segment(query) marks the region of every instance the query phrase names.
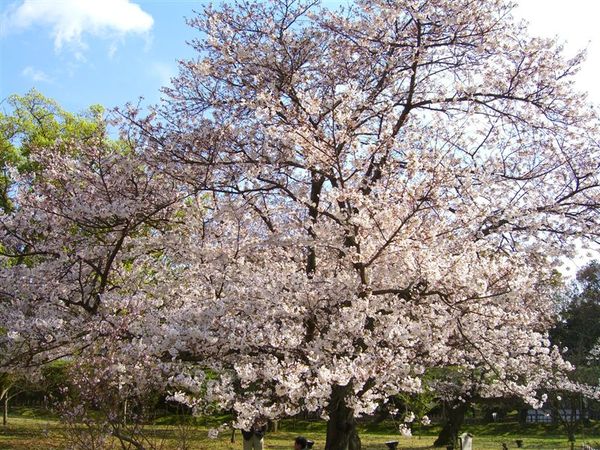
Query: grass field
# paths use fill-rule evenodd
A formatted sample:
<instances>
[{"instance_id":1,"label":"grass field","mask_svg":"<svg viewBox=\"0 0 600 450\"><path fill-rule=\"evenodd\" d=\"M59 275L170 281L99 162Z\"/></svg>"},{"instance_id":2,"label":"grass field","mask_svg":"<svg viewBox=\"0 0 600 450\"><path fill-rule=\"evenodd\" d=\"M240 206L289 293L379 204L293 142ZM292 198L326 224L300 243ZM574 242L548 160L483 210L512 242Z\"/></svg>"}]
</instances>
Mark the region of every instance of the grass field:
<instances>
[{"instance_id":1,"label":"grass field","mask_svg":"<svg viewBox=\"0 0 600 450\"><path fill-rule=\"evenodd\" d=\"M571 447L559 428L545 425L533 425L522 428L515 423L495 423L486 425L467 425L464 429L474 435L473 450L502 450L502 443L506 443L509 449L518 448L515 442L518 438L523 440L523 449L555 450L565 450ZM5 428L0 427L0 450L44 450L69 448L69 435L62 424L50 416L40 416L36 411L22 410L18 414L9 417L9 425ZM158 423L145 427L145 432L149 437L151 444L146 448L154 450L230 450L242 448L240 432L236 433L236 443L231 443L231 432L224 432L216 439L208 439L208 426L200 425L185 427ZM399 441L398 449L431 449L437 430L434 426L424 431L421 437L404 438L394 431L393 423L386 423L382 425L362 427L360 435L365 450L386 450L385 442L392 440ZM311 422L296 420L289 420L282 423L280 431L268 433L265 439L265 449L281 450L285 449L290 450L295 436L301 434L315 441L315 450L323 449L325 438L325 429L324 422ZM577 437L576 448L580 449L583 443L600 443L600 424L594 424ZM122 449L116 442L101 447L96 450ZM188 444L182 445L183 437Z\"/></svg>"}]
</instances>

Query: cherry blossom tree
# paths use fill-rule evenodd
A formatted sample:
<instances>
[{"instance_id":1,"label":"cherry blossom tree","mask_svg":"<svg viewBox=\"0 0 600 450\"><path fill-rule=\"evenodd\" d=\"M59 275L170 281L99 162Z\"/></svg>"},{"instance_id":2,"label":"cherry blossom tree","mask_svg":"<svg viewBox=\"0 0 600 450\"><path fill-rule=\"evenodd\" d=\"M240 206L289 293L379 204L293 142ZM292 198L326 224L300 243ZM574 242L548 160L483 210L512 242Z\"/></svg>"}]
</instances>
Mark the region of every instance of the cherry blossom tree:
<instances>
[{"instance_id":1,"label":"cherry blossom tree","mask_svg":"<svg viewBox=\"0 0 600 450\"><path fill-rule=\"evenodd\" d=\"M362 1L337 11L320 10L316 4L285 0L208 7L190 22L203 36L193 43L199 57L181 63L181 73L164 92L167 100L154 118L125 113L132 125L115 144L104 136L33 150L31 157L41 169L16 185L15 208L1 217L0 317L6 326L0 337L2 364L34 362L71 354L90 355L98 366L108 361L116 380L130 383L168 378L174 398L194 406L216 405L236 411L238 427L249 427L254 421L316 410L328 420L326 449L360 449L355 420L395 394L420 392L423 375L431 367L455 367L478 374L478 389L490 395L517 394L536 404L539 390L569 368L546 335L555 315L550 281L562 255L573 254L575 240L598 240L598 143L597 114L571 84L583 55L566 60L558 43L529 37L525 27L512 21L509 4L501 0L432 0Z\"/></svg>"},{"instance_id":2,"label":"cherry blossom tree","mask_svg":"<svg viewBox=\"0 0 600 450\"><path fill-rule=\"evenodd\" d=\"M72 411L61 411L67 422L95 418L100 422L90 430L109 431L122 442L144 449L143 436L125 405L145 405L147 392L161 392L175 364L162 368L162 361L169 356L152 349L158 327L153 327L155 322L164 321L179 304L170 301L171 288L182 273L176 254L181 245L179 236L186 233L186 221L197 225L201 212L200 203L173 179L148 162L144 138L123 127L117 139L111 139L107 130L123 123L99 118L93 133L85 136L65 135L46 145L30 145L27 156L33 170L12 173L15 189L11 197L12 206L0 218L0 367L8 372L19 367L38 368L49 361L68 359L71 390L81 397ZM89 414L85 406L102 406L102 414Z\"/></svg>"},{"instance_id":3,"label":"cherry blossom tree","mask_svg":"<svg viewBox=\"0 0 600 450\"><path fill-rule=\"evenodd\" d=\"M38 364L67 355L80 354L87 349L97 353L105 350L110 340L122 338L129 342L134 337L128 327L137 320L142 320L144 311L156 308L155 299L161 297L161 278L175 272L163 254L169 246L163 235L182 218L185 196L173 181L144 163L143 152L130 135L116 141L109 140L106 130L109 123L100 120L97 131L82 138L67 135L46 146L30 146L27 156L35 170L14 174L15 186L12 200L15 207L0 216L1 243L0 306L2 325L0 336L2 366ZM137 355L137 361L144 361L144 355Z\"/></svg>"},{"instance_id":4,"label":"cherry blossom tree","mask_svg":"<svg viewBox=\"0 0 600 450\"><path fill-rule=\"evenodd\" d=\"M270 2L243 1L205 10L189 23L201 33L193 44L198 58L181 63L180 74L166 90L165 122L175 138L156 144L165 171L210 195L202 237L188 246L190 284L180 294L186 305L161 333L177 360L202 362L221 373L219 382L206 383L201 373L178 377L190 393L201 392L239 413L239 426L248 426L256 417L290 415L302 410L319 411L329 420L326 449L359 449L354 417L369 413L392 393L418 391L425 368L451 366L483 371L488 394L517 393L535 403L537 386L567 367L546 336L555 314L549 283L561 256L573 253L575 239L598 239L598 121L594 110L572 84L583 55L567 59L556 41L529 37L526 27L511 18L511 5L505 1L435 0L361 1L336 11L321 10L312 2L277 0Z\"/></svg>"},{"instance_id":5,"label":"cherry blossom tree","mask_svg":"<svg viewBox=\"0 0 600 450\"><path fill-rule=\"evenodd\" d=\"M78 145L88 142L93 146L106 138L106 123L102 120L103 108L96 105L79 114L72 114L66 111L55 101L46 97L34 89L23 96L13 95L7 98L8 113L0 113L0 207L6 214L5 219L18 209L23 210L13 216L29 217L21 227L18 222L12 222L11 231L2 231L14 234L1 243L2 267L8 269L7 276L14 272L16 266L24 265L30 268L43 260L41 254L34 256L22 241L16 245L26 234L42 242L48 235L40 231L38 218L45 213L35 211L35 207L52 207L42 202L20 204L25 197L33 197L32 193L20 197L19 190L25 193L32 188L40 195L44 182L51 182L48 167L41 167L44 160L39 158L41 152L47 152L46 159L65 158L66 153L70 159L79 154ZM13 353L3 345L0 349L2 364L0 368L0 398L4 404L4 423L6 419L9 400L21 390L30 390L39 385L40 379L30 369L13 372L14 366L9 360L24 362L26 358L20 358L20 352ZM30 317L31 322L24 323L18 317L21 312L17 306L8 314L3 314L0 323L0 340L4 345L11 341L10 336L17 336L18 332L15 328L28 328L40 312L30 307L27 313ZM9 310L14 304L10 298L20 286L22 280L11 278L6 297L2 296L0 303ZM40 282L44 282L44 273L40 272ZM56 188L54 194L66 194ZM60 273L54 273L51 278L59 277ZM63 171L62 177L72 175ZM75 163L68 167L74 169ZM30 274L37 276L37 271ZM40 351L47 350L40 346ZM59 244L55 238L54 244Z\"/></svg>"}]
</instances>

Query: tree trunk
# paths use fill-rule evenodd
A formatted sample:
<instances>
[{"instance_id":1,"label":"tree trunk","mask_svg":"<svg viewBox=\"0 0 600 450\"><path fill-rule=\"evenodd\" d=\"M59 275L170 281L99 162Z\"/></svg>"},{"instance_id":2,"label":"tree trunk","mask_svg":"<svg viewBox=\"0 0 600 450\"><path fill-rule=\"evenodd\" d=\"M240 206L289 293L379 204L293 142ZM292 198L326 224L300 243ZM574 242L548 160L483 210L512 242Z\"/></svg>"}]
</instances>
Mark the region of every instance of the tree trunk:
<instances>
[{"instance_id":1,"label":"tree trunk","mask_svg":"<svg viewBox=\"0 0 600 450\"><path fill-rule=\"evenodd\" d=\"M460 402L452 407L450 406L446 408L448 419L444 425L433 445L436 447L441 447L449 445L454 445L463 422L465 414L469 406L469 402Z\"/></svg>"},{"instance_id":2,"label":"tree trunk","mask_svg":"<svg viewBox=\"0 0 600 450\"><path fill-rule=\"evenodd\" d=\"M328 408L329 418L327 425L327 433L326 437L325 450L361 450L361 442L356 427L356 421L354 417L353 410L346 405L346 397L351 389L351 385L341 386L335 385L332 390L330 403Z\"/></svg>"},{"instance_id":3,"label":"tree trunk","mask_svg":"<svg viewBox=\"0 0 600 450\"><path fill-rule=\"evenodd\" d=\"M278 431L278 427L279 421L277 420L273 420L269 422L269 431L276 432Z\"/></svg>"},{"instance_id":4,"label":"tree trunk","mask_svg":"<svg viewBox=\"0 0 600 450\"><path fill-rule=\"evenodd\" d=\"M527 422L527 417L528 409L526 408L521 408L520 410L519 408L518 421L520 426L525 426Z\"/></svg>"},{"instance_id":5,"label":"tree trunk","mask_svg":"<svg viewBox=\"0 0 600 450\"><path fill-rule=\"evenodd\" d=\"M3 400L3 426L5 427L7 426L8 416L8 408L9 396L9 392L8 390L4 393Z\"/></svg>"}]
</instances>

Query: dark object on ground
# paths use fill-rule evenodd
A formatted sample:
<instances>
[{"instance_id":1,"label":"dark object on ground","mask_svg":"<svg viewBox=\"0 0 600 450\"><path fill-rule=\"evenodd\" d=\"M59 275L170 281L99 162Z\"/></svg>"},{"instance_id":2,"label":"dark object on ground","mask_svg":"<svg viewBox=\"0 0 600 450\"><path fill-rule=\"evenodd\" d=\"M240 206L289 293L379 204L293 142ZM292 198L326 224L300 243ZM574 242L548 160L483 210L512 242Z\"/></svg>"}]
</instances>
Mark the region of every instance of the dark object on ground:
<instances>
[{"instance_id":1,"label":"dark object on ground","mask_svg":"<svg viewBox=\"0 0 600 450\"><path fill-rule=\"evenodd\" d=\"M386 446L391 450L396 450L398 445L399 441L387 441L389 442L385 442Z\"/></svg>"},{"instance_id":2,"label":"dark object on ground","mask_svg":"<svg viewBox=\"0 0 600 450\"><path fill-rule=\"evenodd\" d=\"M519 439L515 441L518 448L522 448L523 446L523 440Z\"/></svg>"},{"instance_id":3,"label":"dark object on ground","mask_svg":"<svg viewBox=\"0 0 600 450\"><path fill-rule=\"evenodd\" d=\"M306 438L302 436L299 436L295 438L294 443L295 444L294 447L295 449L299 448L300 449L304 449L308 448L308 442L309 442Z\"/></svg>"}]
</instances>

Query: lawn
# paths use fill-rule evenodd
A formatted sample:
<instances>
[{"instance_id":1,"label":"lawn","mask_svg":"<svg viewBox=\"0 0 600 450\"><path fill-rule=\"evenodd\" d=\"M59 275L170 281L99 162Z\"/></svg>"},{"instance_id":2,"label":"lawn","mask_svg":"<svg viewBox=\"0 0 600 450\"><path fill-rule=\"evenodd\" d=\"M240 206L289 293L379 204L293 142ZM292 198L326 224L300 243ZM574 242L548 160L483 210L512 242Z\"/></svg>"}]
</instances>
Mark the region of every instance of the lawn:
<instances>
[{"instance_id":1,"label":"lawn","mask_svg":"<svg viewBox=\"0 0 600 450\"><path fill-rule=\"evenodd\" d=\"M29 450L64 449L69 447L69 434L64 426L51 416L42 416L28 410L23 410L9 418L9 425L5 428L0 427L0 450ZM556 427L545 425L531 425L523 428L514 423L495 423L484 425L469 425L464 428L474 435L473 450L502 450L502 443L506 443L509 449L518 448L515 442L518 438L523 440L523 449L570 449L567 440ZM208 439L208 427L205 423L186 427L166 424L164 422L145 427L145 431L154 446L147 449L168 450L194 450L205 449L218 450L241 449L241 434L236 432L236 443L230 443L231 431L221 433L217 439ZM392 440L399 441L398 449L431 449L437 429L433 427L423 431L423 436L403 437L394 432L393 424L385 423L377 426L361 427L361 437L364 450L386 450L385 442ZM323 422L312 422L296 420L289 420L282 423L280 431L268 433L265 439L265 449L282 450L292 448L293 437L302 434L315 441L315 450L322 449L325 441L325 428ZM600 442L600 424L595 424L577 437L577 449L585 442L592 443ZM107 444L97 450L120 449L120 446Z\"/></svg>"}]
</instances>

